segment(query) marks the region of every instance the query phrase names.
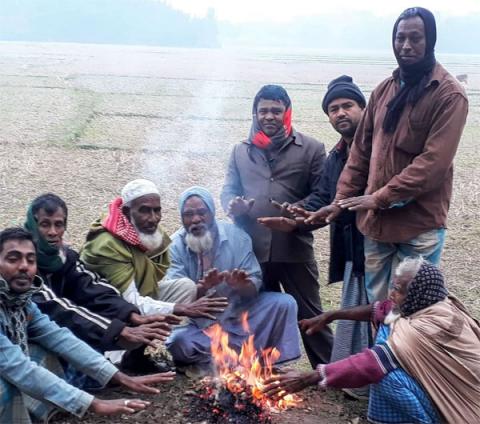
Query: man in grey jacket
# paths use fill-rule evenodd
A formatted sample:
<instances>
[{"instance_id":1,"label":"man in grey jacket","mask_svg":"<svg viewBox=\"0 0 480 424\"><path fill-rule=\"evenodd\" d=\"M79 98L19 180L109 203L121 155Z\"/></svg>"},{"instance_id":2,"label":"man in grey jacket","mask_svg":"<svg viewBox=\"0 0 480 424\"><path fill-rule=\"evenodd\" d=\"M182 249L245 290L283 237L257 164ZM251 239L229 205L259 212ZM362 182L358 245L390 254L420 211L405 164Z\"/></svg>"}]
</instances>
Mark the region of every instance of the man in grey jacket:
<instances>
[{"instance_id":1,"label":"man in grey jacket","mask_svg":"<svg viewBox=\"0 0 480 424\"><path fill-rule=\"evenodd\" d=\"M287 213L284 208L276 207L285 203L303 205L318 187L326 155L324 144L293 129L291 123L292 108L290 99L284 88L276 85L268 85L261 88L254 99L253 110L253 121L249 137L233 148L221 197L222 204L225 210L252 238L254 251L261 266L266 290L279 291L281 287L297 300L300 319L306 319L322 313L318 280L318 271L313 252L313 235L298 222L293 224L287 231L277 231L262 224L262 217L280 216ZM315 337L303 335L304 345L312 366L330 361L332 338L331 331L327 328Z\"/></svg>"}]
</instances>

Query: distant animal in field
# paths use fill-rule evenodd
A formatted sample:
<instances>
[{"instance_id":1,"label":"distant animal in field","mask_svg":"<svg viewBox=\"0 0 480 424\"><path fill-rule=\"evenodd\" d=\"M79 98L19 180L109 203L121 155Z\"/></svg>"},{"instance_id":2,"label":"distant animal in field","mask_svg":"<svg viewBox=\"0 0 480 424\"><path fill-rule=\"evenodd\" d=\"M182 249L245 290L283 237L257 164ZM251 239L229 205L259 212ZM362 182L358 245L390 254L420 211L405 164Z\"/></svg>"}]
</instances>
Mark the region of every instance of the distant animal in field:
<instances>
[{"instance_id":1,"label":"distant animal in field","mask_svg":"<svg viewBox=\"0 0 480 424\"><path fill-rule=\"evenodd\" d=\"M460 74L456 76L457 80L466 88L468 85L468 74Z\"/></svg>"}]
</instances>

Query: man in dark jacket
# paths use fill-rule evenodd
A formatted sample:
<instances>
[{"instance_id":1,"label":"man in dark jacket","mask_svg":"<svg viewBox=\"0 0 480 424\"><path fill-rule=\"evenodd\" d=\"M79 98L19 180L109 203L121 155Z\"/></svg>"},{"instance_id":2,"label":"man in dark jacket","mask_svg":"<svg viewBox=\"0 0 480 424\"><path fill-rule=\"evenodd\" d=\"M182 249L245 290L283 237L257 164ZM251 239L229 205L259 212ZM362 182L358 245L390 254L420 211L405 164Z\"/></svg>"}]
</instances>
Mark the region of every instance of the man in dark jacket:
<instances>
[{"instance_id":1,"label":"man in dark jacket","mask_svg":"<svg viewBox=\"0 0 480 424\"><path fill-rule=\"evenodd\" d=\"M222 205L227 212L252 238L254 252L261 266L265 290L280 291L281 285L285 292L293 296L297 302L299 319L310 318L322 312L319 290L318 271L313 252L313 236L310 229L297 228L289 232L276 231L263 224L262 217L279 217L282 213L275 205L286 203L307 203L318 186L325 159L325 149L322 143L295 130L291 123L292 109L290 98L284 88L276 85L266 85L258 92L253 103L253 119L250 135L245 141L234 145L221 196ZM326 328L315 337L304 336L305 349L312 366L330 361L332 337L330 329Z\"/></svg>"},{"instance_id":2,"label":"man in dark jacket","mask_svg":"<svg viewBox=\"0 0 480 424\"><path fill-rule=\"evenodd\" d=\"M305 206L306 210L315 211L328 206L335 199L337 182L348 158L354 135L366 104L365 97L350 76L343 75L330 82L322 103L322 108L327 115L332 126L341 136L340 140L331 151L327 158L318 191L318 196L312 198ZM364 260L363 235L357 230L355 212L345 210L335 221L330 223L330 247L329 284L343 280L341 308L348 308L367 304L368 302L364 279ZM369 322L340 320L337 324L332 353L331 361L337 361L358 353L368 347L371 338ZM347 392L356 397L366 395L366 389L352 389ZM318 317L306 321L314 325ZM317 225L325 225L324 221L318 220Z\"/></svg>"},{"instance_id":3,"label":"man in dark jacket","mask_svg":"<svg viewBox=\"0 0 480 424\"><path fill-rule=\"evenodd\" d=\"M156 346L156 341L164 341L170 332L170 322L177 322L174 317L161 315L141 316L137 308L123 299L117 290L97 274L87 270L79 258L78 253L64 244L63 237L66 228L68 211L65 202L56 195L49 193L37 197L32 203L27 213L27 220L25 226L33 235L37 244L38 272L43 281L40 291L34 295L33 299L41 311L59 324L68 328L78 337L100 352L123 349L131 350L137 348L143 349L144 345Z\"/></svg>"}]
</instances>

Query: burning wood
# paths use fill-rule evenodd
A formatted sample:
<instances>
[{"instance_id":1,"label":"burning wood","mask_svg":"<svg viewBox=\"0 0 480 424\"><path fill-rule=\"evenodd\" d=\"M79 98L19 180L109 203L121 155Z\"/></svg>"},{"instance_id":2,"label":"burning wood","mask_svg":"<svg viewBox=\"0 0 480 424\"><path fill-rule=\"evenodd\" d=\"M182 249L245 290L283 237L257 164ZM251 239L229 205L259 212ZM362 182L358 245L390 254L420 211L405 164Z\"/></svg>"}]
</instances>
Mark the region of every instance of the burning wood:
<instances>
[{"instance_id":1,"label":"burning wood","mask_svg":"<svg viewBox=\"0 0 480 424\"><path fill-rule=\"evenodd\" d=\"M187 415L191 418L203 420L214 423L271 423L271 412L278 412L297 405L301 400L297 395L286 395L280 399L273 399L266 397L263 393L264 381L275 375L272 367L281 355L276 347L264 349L259 355L254 346L254 337L249 330L247 313L243 313L241 318L243 329L250 334L242 346L240 354L229 346L229 336L218 323L210 327L204 332L210 337L212 357L216 373L215 377L208 377L202 380L194 401L194 407L189 410Z\"/></svg>"}]
</instances>

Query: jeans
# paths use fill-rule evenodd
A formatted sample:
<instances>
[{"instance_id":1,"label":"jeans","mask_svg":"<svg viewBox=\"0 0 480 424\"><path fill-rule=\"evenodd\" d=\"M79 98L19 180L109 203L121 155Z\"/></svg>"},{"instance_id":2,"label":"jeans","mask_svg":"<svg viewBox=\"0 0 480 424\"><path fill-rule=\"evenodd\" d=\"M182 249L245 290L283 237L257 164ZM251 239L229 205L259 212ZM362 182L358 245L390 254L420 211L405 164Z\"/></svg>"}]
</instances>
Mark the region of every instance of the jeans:
<instances>
[{"instance_id":1,"label":"jeans","mask_svg":"<svg viewBox=\"0 0 480 424\"><path fill-rule=\"evenodd\" d=\"M421 256L426 260L435 265L439 264L444 243L446 230L442 228L423 233L412 239L402 243L387 243L375 241L366 237L364 238L365 256L365 283L367 292L367 296L370 303L379 300L385 300L388 296L388 291L396 268L405 257L412 256Z\"/></svg>"}]
</instances>

